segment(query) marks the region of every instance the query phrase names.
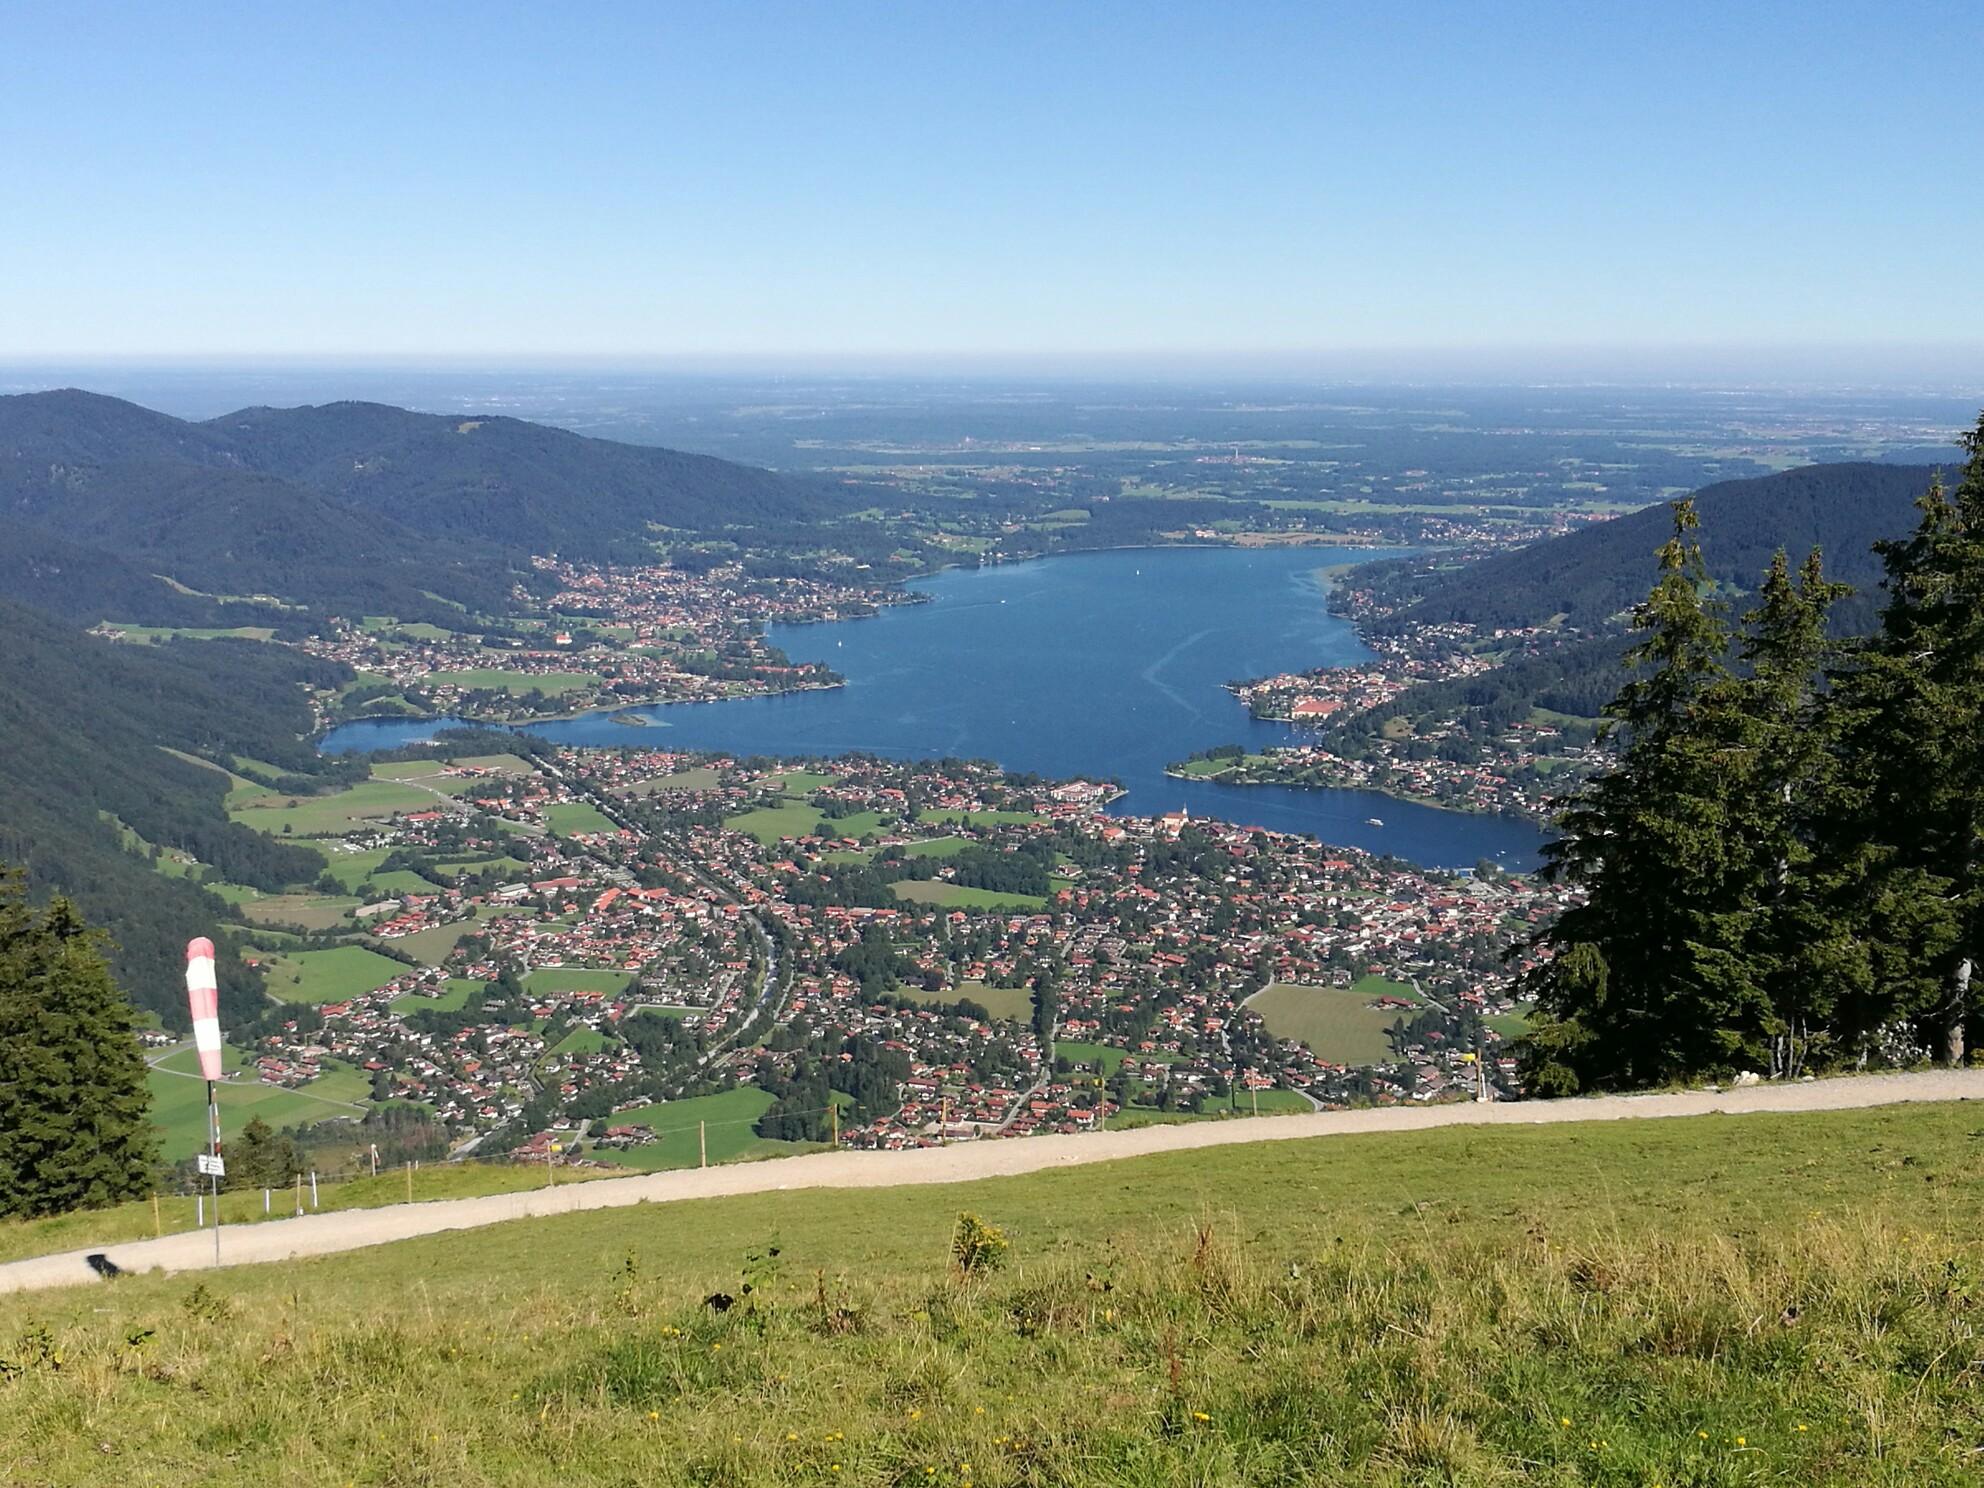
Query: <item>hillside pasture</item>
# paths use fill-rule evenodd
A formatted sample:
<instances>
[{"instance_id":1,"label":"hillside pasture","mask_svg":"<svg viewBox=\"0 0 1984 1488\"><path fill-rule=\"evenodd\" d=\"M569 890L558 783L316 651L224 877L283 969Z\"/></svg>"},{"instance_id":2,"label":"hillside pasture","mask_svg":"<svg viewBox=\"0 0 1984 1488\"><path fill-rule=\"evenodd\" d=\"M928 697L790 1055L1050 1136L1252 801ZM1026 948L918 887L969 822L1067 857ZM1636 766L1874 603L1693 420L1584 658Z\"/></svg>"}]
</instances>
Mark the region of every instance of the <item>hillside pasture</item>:
<instances>
[{"instance_id":1,"label":"hillside pasture","mask_svg":"<svg viewBox=\"0 0 1984 1488\"><path fill-rule=\"evenodd\" d=\"M1277 982L1247 1000L1247 1005L1260 1015L1275 1038L1300 1040L1324 1061L1349 1066L1395 1063L1396 1059L1386 1034L1401 1014L1396 1010L1377 1010L1370 1006L1373 997L1384 993L1361 990L1361 986L1347 989ZM1411 996L1409 987L1402 994Z\"/></svg>"},{"instance_id":2,"label":"hillside pasture","mask_svg":"<svg viewBox=\"0 0 1984 1488\"><path fill-rule=\"evenodd\" d=\"M311 1004L343 1002L374 990L409 970L404 965L363 946L347 945L319 950L254 953L264 970L268 992L278 1001Z\"/></svg>"}]
</instances>

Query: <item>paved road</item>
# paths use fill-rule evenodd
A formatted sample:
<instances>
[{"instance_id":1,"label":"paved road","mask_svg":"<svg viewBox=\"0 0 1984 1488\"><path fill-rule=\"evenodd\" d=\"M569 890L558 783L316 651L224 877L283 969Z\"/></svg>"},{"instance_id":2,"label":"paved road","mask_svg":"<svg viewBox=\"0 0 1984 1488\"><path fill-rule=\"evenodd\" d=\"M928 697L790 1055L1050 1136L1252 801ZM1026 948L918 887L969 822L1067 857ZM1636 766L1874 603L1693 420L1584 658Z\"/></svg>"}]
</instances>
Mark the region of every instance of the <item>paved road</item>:
<instances>
[{"instance_id":1,"label":"paved road","mask_svg":"<svg viewBox=\"0 0 1984 1488\"><path fill-rule=\"evenodd\" d=\"M1133 1130L980 1142L899 1153L829 1152L778 1160L655 1174L485 1197L320 1214L225 1230L222 1264L237 1265L324 1254L521 1218L653 1202L809 1188L858 1188L950 1183L1161 1153L1244 1143L1464 1125L1519 1125L1733 1113L1845 1110L1901 1103L1984 1099L1984 1069L1875 1076L1743 1089L1558 1101L1449 1105L1404 1109L1377 1109L1151 1127ZM196 1270L214 1266L212 1234L197 1232L103 1248L125 1269ZM0 1265L0 1293L81 1283L95 1279L82 1250Z\"/></svg>"}]
</instances>

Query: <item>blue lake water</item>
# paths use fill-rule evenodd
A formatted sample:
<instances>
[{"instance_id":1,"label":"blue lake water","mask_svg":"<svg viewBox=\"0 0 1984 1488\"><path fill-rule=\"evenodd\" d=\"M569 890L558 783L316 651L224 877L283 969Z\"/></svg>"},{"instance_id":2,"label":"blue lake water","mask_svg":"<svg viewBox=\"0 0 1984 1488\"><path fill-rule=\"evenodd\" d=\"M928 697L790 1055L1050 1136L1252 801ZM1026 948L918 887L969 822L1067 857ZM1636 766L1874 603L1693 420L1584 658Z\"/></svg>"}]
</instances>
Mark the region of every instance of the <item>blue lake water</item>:
<instances>
[{"instance_id":1,"label":"blue lake water","mask_svg":"<svg viewBox=\"0 0 1984 1488\"><path fill-rule=\"evenodd\" d=\"M895 758L976 757L1050 777L1111 777L1129 789L1117 813L1150 814L1172 810L1294 832L1442 867L1467 867L1487 857L1514 869L1534 866L1543 838L1520 821L1444 811L1361 791L1229 786L1167 778L1163 766L1203 748L1234 741L1255 749L1300 738L1297 729L1255 721L1221 685L1231 679L1360 660L1369 654L1348 623L1328 613L1317 569L1373 556L1359 549L1186 549L1112 551L944 573L914 583L930 603L892 608L874 618L835 624L774 627L770 639L796 659L823 661L848 678L845 688L787 696L635 710L651 727L630 728L606 711L531 727L534 734L564 744L679 748L770 755L831 755L854 751ZM343 725L323 741L330 752L392 747L433 734L441 723L379 720Z\"/></svg>"}]
</instances>

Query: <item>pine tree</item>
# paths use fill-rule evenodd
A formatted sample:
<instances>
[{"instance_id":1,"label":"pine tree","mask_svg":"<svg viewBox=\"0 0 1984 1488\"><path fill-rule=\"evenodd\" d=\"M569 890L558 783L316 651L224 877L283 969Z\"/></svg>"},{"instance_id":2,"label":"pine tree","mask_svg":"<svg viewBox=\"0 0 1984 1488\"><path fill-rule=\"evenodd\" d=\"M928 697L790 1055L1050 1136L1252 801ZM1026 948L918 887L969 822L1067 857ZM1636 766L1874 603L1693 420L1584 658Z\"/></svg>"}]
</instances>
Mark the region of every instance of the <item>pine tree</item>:
<instances>
[{"instance_id":1,"label":"pine tree","mask_svg":"<svg viewBox=\"0 0 1984 1488\"><path fill-rule=\"evenodd\" d=\"M1829 648L1829 609L1850 590L1825 578L1820 553L1810 554L1795 581L1781 550L1763 577L1758 604L1745 616L1740 653L1745 672L1706 691L1692 727L1712 746L1719 768L1714 778L1731 857L1720 904L1709 916L1695 952L1710 1008L1752 1010L1762 1021L1726 1031L1729 1040L1742 1039L1747 1062L1778 1076L1796 1075L1825 1043L1840 991L1851 984L1852 938L1843 932L1815 868L1814 844L1837 799L1830 717L1821 688Z\"/></svg>"},{"instance_id":2,"label":"pine tree","mask_svg":"<svg viewBox=\"0 0 1984 1488\"><path fill-rule=\"evenodd\" d=\"M1720 605L1709 598L1692 502L1676 503L1674 535L1658 554L1658 581L1632 617L1642 638L1626 658L1633 675L1606 710L1610 733L1619 740L1617 767L1589 781L1558 818L1562 836L1546 849L1545 876L1578 886L1586 893L1534 942L1555 952L1524 980L1543 1017L1525 1045L1526 1084L1536 1094L1563 1094L1595 1086L1657 1085L1748 1058L1769 1016L1761 991L1749 977L1730 977L1715 952L1727 929L1716 921L1750 864L1725 789L1731 744L1703 727L1703 707L1726 683L1727 632Z\"/></svg>"},{"instance_id":3,"label":"pine tree","mask_svg":"<svg viewBox=\"0 0 1984 1488\"><path fill-rule=\"evenodd\" d=\"M226 1187L247 1190L281 1187L289 1183L301 1167L294 1141L287 1133L277 1133L260 1116L250 1118L237 1139L228 1145Z\"/></svg>"},{"instance_id":4,"label":"pine tree","mask_svg":"<svg viewBox=\"0 0 1984 1488\"><path fill-rule=\"evenodd\" d=\"M1871 993L1862 1021L1868 1038L1883 1021L1907 1022L1940 1060L1954 1065L1965 1057L1968 1024L1976 1010L1973 971L1984 935L1984 663L1984 415L1963 440L1968 458L1963 479L1953 493L1936 482L1920 502L1921 520L1909 539L1881 544L1887 596L1877 632L1850 659L1835 681L1848 797L1837 817L1831 850L1857 905Z\"/></svg>"},{"instance_id":5,"label":"pine tree","mask_svg":"<svg viewBox=\"0 0 1984 1488\"><path fill-rule=\"evenodd\" d=\"M0 1215L29 1217L107 1205L147 1193L156 1154L144 1060L135 1040L130 1006L110 976L97 935L65 900L57 899L40 912L27 905L18 875L0 875Z\"/></svg>"}]
</instances>

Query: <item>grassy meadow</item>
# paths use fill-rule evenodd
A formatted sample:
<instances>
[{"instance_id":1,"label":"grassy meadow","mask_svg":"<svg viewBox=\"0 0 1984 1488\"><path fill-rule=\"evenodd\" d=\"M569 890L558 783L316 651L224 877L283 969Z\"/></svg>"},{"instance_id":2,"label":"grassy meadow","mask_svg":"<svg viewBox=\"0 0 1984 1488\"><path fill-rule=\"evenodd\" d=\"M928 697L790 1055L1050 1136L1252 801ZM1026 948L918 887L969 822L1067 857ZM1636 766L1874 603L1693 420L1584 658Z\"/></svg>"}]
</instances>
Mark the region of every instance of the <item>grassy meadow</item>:
<instances>
[{"instance_id":1,"label":"grassy meadow","mask_svg":"<svg viewBox=\"0 0 1984 1488\"><path fill-rule=\"evenodd\" d=\"M1247 1005L1259 1014L1274 1037L1301 1039L1323 1060L1346 1065L1388 1064L1396 1059L1385 1033L1402 1014L1396 1009L1374 1009L1369 1005L1374 998L1388 995L1417 1000L1410 986L1367 975L1349 989L1276 982L1247 1000Z\"/></svg>"},{"instance_id":2,"label":"grassy meadow","mask_svg":"<svg viewBox=\"0 0 1984 1488\"><path fill-rule=\"evenodd\" d=\"M1984 1162L1974 1110L1947 1105L1859 1112L1370 1135L1185 1153L950 1186L766 1194L533 1220L315 1260L7 1298L0 1347L0 1457L13 1481L67 1483L449 1485L629 1484L1262 1485L1974 1485L1984 1409L1976 1378ZM1002 1271L962 1279L947 1255L960 1210L1001 1227L1012 1244ZM743 1300L719 1313L703 1300L718 1291Z\"/></svg>"}]
</instances>

